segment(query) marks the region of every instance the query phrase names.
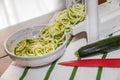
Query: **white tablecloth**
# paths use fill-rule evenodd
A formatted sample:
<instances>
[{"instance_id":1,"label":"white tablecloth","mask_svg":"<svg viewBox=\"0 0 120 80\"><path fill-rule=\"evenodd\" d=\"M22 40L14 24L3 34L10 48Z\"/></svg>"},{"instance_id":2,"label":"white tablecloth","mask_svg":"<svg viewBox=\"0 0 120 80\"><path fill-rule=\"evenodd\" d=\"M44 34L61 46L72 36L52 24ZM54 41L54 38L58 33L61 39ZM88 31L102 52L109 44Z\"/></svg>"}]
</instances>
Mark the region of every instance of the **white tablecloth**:
<instances>
[{"instance_id":1,"label":"white tablecloth","mask_svg":"<svg viewBox=\"0 0 120 80\"><path fill-rule=\"evenodd\" d=\"M82 46L86 45L86 39L84 38L79 38L79 36L75 37L74 37L67 48L66 49L65 53L64 54L57 62L50 75L48 80L70 80L70 77L74 67L70 67L58 65L58 63L63 61L72 60L74 59L75 60L77 59L75 55L74 56L75 51L79 49ZM97 80L96 77L98 73L98 67L79 67L75 75L74 79L71 80ZM44 79L47 72L50 66L51 65L46 65L48 66L34 68L30 68L25 76L23 80L47 80L45 79ZM19 80L21 76L22 75L25 68L26 67L21 67L17 65L16 66L14 62L10 65L10 66L2 76L3 79L8 80ZM102 73L100 78L102 78L99 80L120 80L120 68L103 68ZM111 52L108 54L107 53L107 58L119 58L120 56L120 50L115 50L117 51ZM86 57L89 58L100 58L103 56L101 55L96 55L98 56Z\"/></svg>"}]
</instances>

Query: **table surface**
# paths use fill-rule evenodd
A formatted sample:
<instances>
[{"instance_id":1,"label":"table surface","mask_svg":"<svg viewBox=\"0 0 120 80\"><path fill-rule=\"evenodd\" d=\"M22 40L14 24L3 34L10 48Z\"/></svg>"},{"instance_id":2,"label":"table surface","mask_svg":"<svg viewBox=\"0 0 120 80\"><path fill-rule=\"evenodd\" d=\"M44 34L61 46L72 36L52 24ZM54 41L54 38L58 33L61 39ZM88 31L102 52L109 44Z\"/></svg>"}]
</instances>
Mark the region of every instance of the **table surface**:
<instances>
[{"instance_id":1,"label":"table surface","mask_svg":"<svg viewBox=\"0 0 120 80\"><path fill-rule=\"evenodd\" d=\"M69 67L58 65L59 62L67 61L72 60L77 60L77 58L74 53L81 47L87 44L86 39L86 33L84 32L73 37L70 43L67 47L65 52L63 56L55 62L49 65L47 65L45 66L32 68L24 67L18 65L14 62L12 62L8 69L5 72L2 76L1 78L5 79L6 80L37 80L61 80L61 78L65 80L95 80L120 80L119 73L120 75L120 68L115 67L117 68L102 67L104 68L98 67ZM102 58L119 58L120 56L120 50L116 50L116 51L111 52L106 55L107 54L103 54L89 57L83 58L81 59L85 59Z\"/></svg>"},{"instance_id":2,"label":"table surface","mask_svg":"<svg viewBox=\"0 0 120 80\"><path fill-rule=\"evenodd\" d=\"M7 28L3 29L0 30L0 52L1 50L0 57L0 64L3 66L0 66L0 77L3 73L8 67L11 63L12 61L10 57L8 56L7 55L3 48L3 44L7 37L13 33L14 32L15 32L20 29L28 27L36 26L41 24L45 24L49 22L49 21L52 17L53 13L49 13L51 14L48 16L44 15L46 16L41 16L37 18L33 19L23 22L20 23ZM81 36L75 38L80 38L82 36L86 37L84 35L83 33ZM44 18L44 20L40 20L43 19Z\"/></svg>"}]
</instances>

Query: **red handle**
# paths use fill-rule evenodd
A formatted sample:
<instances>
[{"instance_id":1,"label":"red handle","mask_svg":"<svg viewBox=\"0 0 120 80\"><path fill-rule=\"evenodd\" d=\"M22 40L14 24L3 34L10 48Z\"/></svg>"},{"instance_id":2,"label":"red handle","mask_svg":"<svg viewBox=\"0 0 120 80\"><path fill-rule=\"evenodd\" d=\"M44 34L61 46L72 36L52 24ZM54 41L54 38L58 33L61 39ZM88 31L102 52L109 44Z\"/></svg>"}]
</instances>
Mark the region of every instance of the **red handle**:
<instances>
[{"instance_id":1,"label":"red handle","mask_svg":"<svg viewBox=\"0 0 120 80\"><path fill-rule=\"evenodd\" d=\"M84 67L120 67L120 58L109 58L107 59L92 59L78 60L68 61L59 63L60 65L69 66L77 66L81 67L79 66Z\"/></svg>"}]
</instances>

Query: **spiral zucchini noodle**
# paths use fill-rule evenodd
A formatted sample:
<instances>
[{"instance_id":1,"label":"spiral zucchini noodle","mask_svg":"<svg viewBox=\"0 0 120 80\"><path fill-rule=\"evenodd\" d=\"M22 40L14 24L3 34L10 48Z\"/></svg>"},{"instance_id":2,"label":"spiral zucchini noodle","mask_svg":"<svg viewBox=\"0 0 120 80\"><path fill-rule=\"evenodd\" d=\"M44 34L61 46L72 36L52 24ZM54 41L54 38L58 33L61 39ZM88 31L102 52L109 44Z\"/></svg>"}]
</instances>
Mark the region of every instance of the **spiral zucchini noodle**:
<instances>
[{"instance_id":1,"label":"spiral zucchini noodle","mask_svg":"<svg viewBox=\"0 0 120 80\"><path fill-rule=\"evenodd\" d=\"M86 5L80 4L76 4L69 8L60 12L56 15L55 22L49 25L45 29L40 31L39 38L31 39L25 39L20 41L14 49L14 51L13 49L15 55L22 56L37 56L41 55L41 56L45 54L49 53L55 50L64 43L65 39L65 32L69 32L71 27L72 27L77 24L83 21L84 21L85 17L86 17L85 6Z\"/></svg>"}]
</instances>

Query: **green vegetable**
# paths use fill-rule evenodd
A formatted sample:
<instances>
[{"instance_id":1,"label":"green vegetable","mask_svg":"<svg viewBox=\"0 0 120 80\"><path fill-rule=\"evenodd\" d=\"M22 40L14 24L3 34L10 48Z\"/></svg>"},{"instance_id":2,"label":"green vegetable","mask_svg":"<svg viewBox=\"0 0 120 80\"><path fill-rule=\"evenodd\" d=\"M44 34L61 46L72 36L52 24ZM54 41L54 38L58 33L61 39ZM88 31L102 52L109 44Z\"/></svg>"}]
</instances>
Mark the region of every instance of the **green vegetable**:
<instances>
[{"instance_id":1,"label":"green vegetable","mask_svg":"<svg viewBox=\"0 0 120 80\"><path fill-rule=\"evenodd\" d=\"M15 55L22 56L34 56L43 55L45 54L53 51L63 44L65 40L65 32L69 32L71 27L72 27L77 24L81 22L85 19L85 5L81 4L77 4L73 6L72 7L62 11L58 13L55 19L55 22L49 25L48 25L46 29L40 31L39 38L35 39L28 39L22 40L18 43L13 52L14 52Z\"/></svg>"},{"instance_id":2,"label":"green vegetable","mask_svg":"<svg viewBox=\"0 0 120 80\"><path fill-rule=\"evenodd\" d=\"M81 22L84 21L85 17L86 17L85 6L86 5L81 4L78 4L74 5L71 7L65 10L58 13L55 20L57 22L54 24L58 23L62 25L64 27L65 31L69 32L71 27L72 27Z\"/></svg>"},{"instance_id":3,"label":"green vegetable","mask_svg":"<svg viewBox=\"0 0 120 80\"><path fill-rule=\"evenodd\" d=\"M110 52L115 50L120 49L120 35L116 35L118 36L115 36L101 40L91 44L89 44L80 48L78 51L78 54L75 55L78 55L80 57L85 57L95 55L102 53Z\"/></svg>"}]
</instances>

